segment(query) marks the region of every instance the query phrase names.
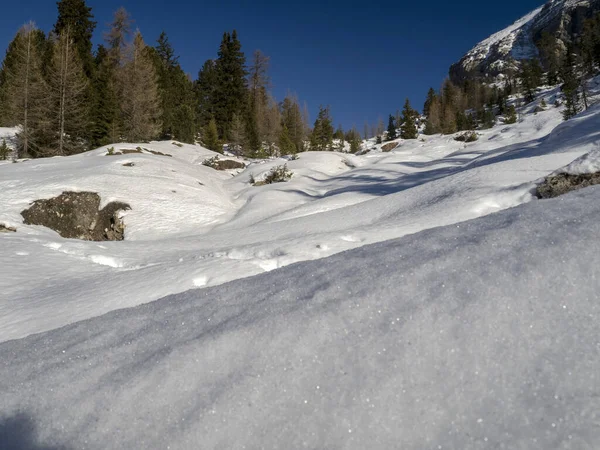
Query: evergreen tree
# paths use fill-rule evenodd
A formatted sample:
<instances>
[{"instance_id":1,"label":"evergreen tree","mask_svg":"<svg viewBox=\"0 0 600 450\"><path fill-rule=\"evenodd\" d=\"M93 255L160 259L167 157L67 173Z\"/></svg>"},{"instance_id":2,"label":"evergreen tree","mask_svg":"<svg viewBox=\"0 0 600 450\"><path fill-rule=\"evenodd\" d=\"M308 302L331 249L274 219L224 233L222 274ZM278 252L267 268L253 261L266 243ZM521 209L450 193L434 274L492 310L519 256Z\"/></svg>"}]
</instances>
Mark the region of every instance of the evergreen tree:
<instances>
[{"instance_id":1,"label":"evergreen tree","mask_svg":"<svg viewBox=\"0 0 600 450\"><path fill-rule=\"evenodd\" d=\"M530 103L534 101L537 88L542 84L543 71L537 59L523 61L520 68L519 77L522 91L525 97L526 102Z\"/></svg>"},{"instance_id":2,"label":"evergreen tree","mask_svg":"<svg viewBox=\"0 0 600 450\"><path fill-rule=\"evenodd\" d=\"M95 106L92 110L92 129L91 138L94 146L100 146L119 141L121 136L120 132L121 128L120 123L120 110L118 96L116 91L117 87L115 77L116 73L115 69L110 62L109 53L105 46L100 45L96 54L96 69L93 80L95 93L97 93Z\"/></svg>"},{"instance_id":3,"label":"evergreen tree","mask_svg":"<svg viewBox=\"0 0 600 450\"><path fill-rule=\"evenodd\" d=\"M387 140L390 141L396 139L397 137L396 125L395 121L394 116L390 114L389 117L387 133Z\"/></svg>"},{"instance_id":4,"label":"evergreen tree","mask_svg":"<svg viewBox=\"0 0 600 450\"><path fill-rule=\"evenodd\" d=\"M193 85L179 65L178 58L164 31L160 35L155 48L151 51L157 75L161 102L162 115L161 119L162 125L161 137L173 139L193 144L195 140L195 123Z\"/></svg>"},{"instance_id":5,"label":"evergreen tree","mask_svg":"<svg viewBox=\"0 0 600 450\"><path fill-rule=\"evenodd\" d=\"M219 140L217 125L215 119L211 118L208 124L204 127L203 137L202 141L204 146L208 149L222 153L222 147Z\"/></svg>"},{"instance_id":6,"label":"evergreen tree","mask_svg":"<svg viewBox=\"0 0 600 450\"><path fill-rule=\"evenodd\" d=\"M222 40L215 65L216 73L216 83L214 95L214 114L219 132L220 136L227 140L230 131L232 119L234 114L244 114L247 103L247 83L246 78L247 72L245 66L245 56L241 49L241 44L237 36L235 29L232 33L225 33Z\"/></svg>"},{"instance_id":7,"label":"evergreen tree","mask_svg":"<svg viewBox=\"0 0 600 450\"><path fill-rule=\"evenodd\" d=\"M123 116L124 137L130 142L144 142L158 137L162 128L160 120L161 112L157 78L149 50L146 45L140 32L136 31L132 45L128 49L128 60L122 69L120 77L122 86L121 97L121 109Z\"/></svg>"},{"instance_id":8,"label":"evergreen tree","mask_svg":"<svg viewBox=\"0 0 600 450\"><path fill-rule=\"evenodd\" d=\"M205 127L215 115L215 106L216 98L215 94L217 83L217 74L215 61L211 60L207 60L199 72L197 81L195 82L194 89L196 95L197 113L197 119L200 126Z\"/></svg>"},{"instance_id":9,"label":"evergreen tree","mask_svg":"<svg viewBox=\"0 0 600 450\"><path fill-rule=\"evenodd\" d=\"M558 76L560 64L559 63L559 51L557 39L548 32L543 32L540 39L537 44L546 70L546 80L547 84L552 86L558 84Z\"/></svg>"},{"instance_id":10,"label":"evergreen tree","mask_svg":"<svg viewBox=\"0 0 600 450\"><path fill-rule=\"evenodd\" d=\"M356 153L361 150L360 149L362 141L361 138L360 134L354 126L353 129L350 131L348 136L346 136L346 140L349 142L350 146L350 152L352 153Z\"/></svg>"},{"instance_id":11,"label":"evergreen tree","mask_svg":"<svg viewBox=\"0 0 600 450\"><path fill-rule=\"evenodd\" d=\"M401 128L401 139L416 139L418 136L418 132L415 120L416 116L416 112L411 107L409 99L406 99L405 104L403 110L403 122Z\"/></svg>"},{"instance_id":12,"label":"evergreen tree","mask_svg":"<svg viewBox=\"0 0 600 450\"><path fill-rule=\"evenodd\" d=\"M18 134L18 145L14 153L15 160L19 157L20 153L27 154L35 152L35 130L41 118L40 100L44 97L46 90L41 68L42 60L41 53L45 42L43 33L35 27L32 22L22 27L9 47L6 58L3 64L0 89L1 93L3 116L6 122L11 126L20 125L20 130Z\"/></svg>"},{"instance_id":13,"label":"evergreen tree","mask_svg":"<svg viewBox=\"0 0 600 450\"><path fill-rule=\"evenodd\" d=\"M79 59L85 73L88 78L92 77L94 69L94 59L92 53L92 38L96 23L93 19L92 8L87 6L85 0L61 0L57 2L58 12L58 18L53 31L58 36L63 35L68 31L69 36L77 50Z\"/></svg>"},{"instance_id":14,"label":"evergreen tree","mask_svg":"<svg viewBox=\"0 0 600 450\"><path fill-rule=\"evenodd\" d=\"M320 106L319 112L312 131L310 141L310 145L311 151L326 151L332 149L333 135L334 132L330 115L329 107L323 108L325 107Z\"/></svg>"},{"instance_id":15,"label":"evergreen tree","mask_svg":"<svg viewBox=\"0 0 600 450\"><path fill-rule=\"evenodd\" d=\"M507 106L507 110L504 122L507 124L513 124L517 122L517 114L516 109L514 105Z\"/></svg>"},{"instance_id":16,"label":"evergreen tree","mask_svg":"<svg viewBox=\"0 0 600 450\"><path fill-rule=\"evenodd\" d=\"M432 88L430 88L428 92L426 100L423 109L423 116L428 117L430 113L431 106L434 101L437 97L436 91Z\"/></svg>"},{"instance_id":17,"label":"evergreen tree","mask_svg":"<svg viewBox=\"0 0 600 450\"><path fill-rule=\"evenodd\" d=\"M565 103L565 109L563 112L563 116L564 120L568 120L578 114L581 110L579 103L580 100L579 95L580 81L576 73L574 53L573 48L568 48L561 70L561 77L563 80L563 84L561 87L564 97Z\"/></svg>"}]
</instances>

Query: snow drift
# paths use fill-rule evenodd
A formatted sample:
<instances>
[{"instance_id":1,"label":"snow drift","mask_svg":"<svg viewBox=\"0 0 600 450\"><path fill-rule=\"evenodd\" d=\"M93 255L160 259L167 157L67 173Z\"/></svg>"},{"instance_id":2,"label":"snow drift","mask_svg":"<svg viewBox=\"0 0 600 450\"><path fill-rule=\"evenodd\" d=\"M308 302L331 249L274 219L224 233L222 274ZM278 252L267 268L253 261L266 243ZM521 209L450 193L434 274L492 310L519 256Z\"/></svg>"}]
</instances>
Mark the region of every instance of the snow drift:
<instances>
[{"instance_id":1,"label":"snow drift","mask_svg":"<svg viewBox=\"0 0 600 450\"><path fill-rule=\"evenodd\" d=\"M46 333L0 344L0 439L11 448L26 444L34 448L243 448L564 449L593 449L600 440L600 306L598 299L600 188L591 188L551 200L535 202L461 224L433 229L395 240L356 249L321 260L295 264L281 270L211 288L183 293L132 309L122 310Z\"/></svg>"}]
</instances>

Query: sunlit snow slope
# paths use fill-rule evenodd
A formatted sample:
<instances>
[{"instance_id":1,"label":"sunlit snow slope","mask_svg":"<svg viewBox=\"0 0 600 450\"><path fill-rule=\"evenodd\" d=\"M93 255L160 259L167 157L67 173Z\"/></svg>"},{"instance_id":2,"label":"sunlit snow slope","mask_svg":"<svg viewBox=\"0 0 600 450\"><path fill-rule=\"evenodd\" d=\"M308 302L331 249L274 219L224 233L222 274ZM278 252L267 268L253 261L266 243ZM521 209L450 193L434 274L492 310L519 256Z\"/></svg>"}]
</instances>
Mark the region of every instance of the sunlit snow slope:
<instances>
[{"instance_id":1,"label":"sunlit snow slope","mask_svg":"<svg viewBox=\"0 0 600 450\"><path fill-rule=\"evenodd\" d=\"M133 154L106 157L106 148L71 157L0 164L0 223L17 228L17 232L0 234L0 264L4 271L0 281L0 341L44 331L121 308L133 306L196 287L210 286L276 269L295 262L326 257L342 251L439 226L458 223L530 201L533 182L598 146L600 119L597 107L564 124L556 107L536 115L530 114L536 103L523 110L522 120L514 125L499 125L482 133L479 142L466 145L455 141L449 136L436 136L404 142L390 153L372 152L362 156L326 152L301 154L298 160L255 162L239 174L217 171L200 164L214 153L197 146L180 147L169 142L142 144L146 148L173 155ZM133 209L125 213L126 241L98 243L64 239L52 231L38 226L23 226L20 212L36 199L53 197L67 190L99 192L104 203L115 200L128 202ZM250 174L259 180L271 167L285 163L295 174L290 182L258 187L249 185ZM544 93L547 104L553 104L557 90ZM138 144L118 144L114 149L133 148Z\"/></svg>"}]
</instances>

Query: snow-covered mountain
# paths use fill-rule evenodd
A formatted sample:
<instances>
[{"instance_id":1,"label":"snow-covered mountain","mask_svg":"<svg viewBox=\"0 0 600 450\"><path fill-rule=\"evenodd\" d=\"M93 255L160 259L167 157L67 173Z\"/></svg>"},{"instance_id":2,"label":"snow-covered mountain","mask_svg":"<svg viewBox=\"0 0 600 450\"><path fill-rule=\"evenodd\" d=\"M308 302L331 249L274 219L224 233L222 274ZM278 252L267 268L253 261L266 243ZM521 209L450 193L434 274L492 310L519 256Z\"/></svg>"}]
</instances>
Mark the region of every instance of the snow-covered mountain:
<instances>
[{"instance_id":1,"label":"snow-covered mountain","mask_svg":"<svg viewBox=\"0 0 600 450\"><path fill-rule=\"evenodd\" d=\"M475 77L488 75L493 76L497 74L513 60L521 60L534 58L538 56L538 51L536 43L544 32L550 33L566 44L581 32L584 20L600 9L600 0L550 0L549 2L526 15L507 28L491 36L478 44L472 49L457 63L452 66L450 70L451 78L455 81L470 77Z\"/></svg>"}]
</instances>

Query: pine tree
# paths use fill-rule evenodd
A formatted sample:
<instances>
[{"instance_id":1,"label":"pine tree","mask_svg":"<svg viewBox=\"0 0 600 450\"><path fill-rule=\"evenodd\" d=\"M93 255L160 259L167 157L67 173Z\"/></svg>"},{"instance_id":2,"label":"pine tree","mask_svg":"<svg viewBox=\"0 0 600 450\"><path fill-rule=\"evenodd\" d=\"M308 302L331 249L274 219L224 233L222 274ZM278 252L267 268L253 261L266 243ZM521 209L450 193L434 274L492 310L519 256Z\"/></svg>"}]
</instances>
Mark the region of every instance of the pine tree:
<instances>
[{"instance_id":1,"label":"pine tree","mask_svg":"<svg viewBox=\"0 0 600 450\"><path fill-rule=\"evenodd\" d=\"M543 32L540 39L537 44L541 55L544 66L547 72L546 79L547 84L553 86L558 83L559 61L559 52L557 39L548 32Z\"/></svg>"},{"instance_id":2,"label":"pine tree","mask_svg":"<svg viewBox=\"0 0 600 450\"><path fill-rule=\"evenodd\" d=\"M312 131L310 139L310 147L311 151L326 151L332 149L333 135L333 130L332 121L330 115L329 107L320 106L319 112Z\"/></svg>"},{"instance_id":3,"label":"pine tree","mask_svg":"<svg viewBox=\"0 0 600 450\"><path fill-rule=\"evenodd\" d=\"M86 105L86 97L88 82L78 55L77 49L70 37L68 26L53 44L53 50L51 62L47 70L47 80L48 86L47 95L44 102L44 117L41 121L40 129L36 134L40 144L40 151L42 155L67 155L77 153L85 150L86 144L84 139L89 123L87 114L89 110Z\"/></svg>"},{"instance_id":4,"label":"pine tree","mask_svg":"<svg viewBox=\"0 0 600 450\"><path fill-rule=\"evenodd\" d=\"M241 44L238 39L236 29L231 33L225 33L222 40L215 65L216 73L216 83L214 95L214 114L219 132L220 136L227 140L231 124L233 114L242 114L246 108L247 102L247 83L246 78L247 72L245 66L245 56L241 49Z\"/></svg>"},{"instance_id":5,"label":"pine tree","mask_svg":"<svg viewBox=\"0 0 600 450\"><path fill-rule=\"evenodd\" d=\"M205 127L215 115L215 92L217 84L217 74L215 61L211 60L207 60L199 72L198 77L194 85L194 91L196 96L197 112L197 121L201 127Z\"/></svg>"},{"instance_id":6,"label":"pine tree","mask_svg":"<svg viewBox=\"0 0 600 450\"><path fill-rule=\"evenodd\" d=\"M3 115L7 123L11 125L20 125L20 130L18 134L18 145L14 154L15 160L22 154L35 153L35 130L41 118L40 101L45 94L45 84L41 71L42 58L41 51L44 44L44 34L37 29L32 22L23 26L19 31L10 46L2 70L2 79L1 92Z\"/></svg>"},{"instance_id":7,"label":"pine tree","mask_svg":"<svg viewBox=\"0 0 600 450\"><path fill-rule=\"evenodd\" d=\"M517 114L516 109L514 105L510 105L509 107L508 105L507 111L504 122L507 124L513 124L517 122Z\"/></svg>"},{"instance_id":8,"label":"pine tree","mask_svg":"<svg viewBox=\"0 0 600 450\"><path fill-rule=\"evenodd\" d=\"M179 65L178 58L164 31L160 35L155 48L149 49L152 57L157 75L161 102L162 115L161 119L162 125L161 138L175 139L184 142L191 143L195 142L196 128L196 121L194 112L195 102L193 91L193 85Z\"/></svg>"},{"instance_id":9,"label":"pine tree","mask_svg":"<svg viewBox=\"0 0 600 450\"><path fill-rule=\"evenodd\" d=\"M361 150L360 149L362 142L360 134L354 126L346 138L350 145L350 152L352 153L356 153Z\"/></svg>"},{"instance_id":10,"label":"pine tree","mask_svg":"<svg viewBox=\"0 0 600 450\"><path fill-rule=\"evenodd\" d=\"M65 34L67 31L78 53L78 57L81 62L85 74L88 78L92 77L94 69L94 59L92 53L92 38L96 23L93 19L92 8L87 6L85 0L61 0L57 2L58 12L58 18L53 31L58 36Z\"/></svg>"},{"instance_id":11,"label":"pine tree","mask_svg":"<svg viewBox=\"0 0 600 450\"><path fill-rule=\"evenodd\" d=\"M396 139L397 137L396 125L395 121L394 116L390 114L389 117L387 133L387 140L390 141Z\"/></svg>"},{"instance_id":12,"label":"pine tree","mask_svg":"<svg viewBox=\"0 0 600 450\"><path fill-rule=\"evenodd\" d=\"M96 54L96 69L93 81L94 85L94 89L97 94L95 106L92 110L92 141L94 146L99 146L108 144L112 142L118 142L120 139L120 107L117 92L116 78L116 73L115 69L110 62L108 50L104 46L100 45Z\"/></svg>"},{"instance_id":13,"label":"pine tree","mask_svg":"<svg viewBox=\"0 0 600 450\"><path fill-rule=\"evenodd\" d=\"M527 60L522 62L520 71L518 76L520 80L522 90L524 94L526 102L530 103L534 101L537 88L542 84L543 71L537 59Z\"/></svg>"},{"instance_id":14,"label":"pine tree","mask_svg":"<svg viewBox=\"0 0 600 450\"><path fill-rule=\"evenodd\" d=\"M429 116L432 103L434 102L437 97L437 95L436 91L432 88L430 88L427 95L425 103L423 109L423 114L426 118L427 117Z\"/></svg>"},{"instance_id":15,"label":"pine tree","mask_svg":"<svg viewBox=\"0 0 600 450\"><path fill-rule=\"evenodd\" d=\"M579 95L580 81L576 73L574 52L573 48L568 48L561 70L561 77L563 80L563 84L561 87L564 97L565 103L565 109L563 112L563 116L564 120L568 120L578 114L581 110L579 103L580 99Z\"/></svg>"},{"instance_id":16,"label":"pine tree","mask_svg":"<svg viewBox=\"0 0 600 450\"><path fill-rule=\"evenodd\" d=\"M124 138L131 142L148 141L159 136L161 129L161 124L160 120L161 112L157 78L152 60L147 47L140 32L136 31L133 42L128 49L127 62L122 69L120 75L121 89L121 109L123 116Z\"/></svg>"},{"instance_id":17,"label":"pine tree","mask_svg":"<svg viewBox=\"0 0 600 450\"><path fill-rule=\"evenodd\" d=\"M222 153L222 147L219 140L218 131L216 122L213 117L209 122L204 128L203 137L202 141L204 146L208 149Z\"/></svg>"},{"instance_id":18,"label":"pine tree","mask_svg":"<svg viewBox=\"0 0 600 450\"><path fill-rule=\"evenodd\" d=\"M418 132L415 121L416 113L411 107L409 99L407 97L403 110L403 122L401 128L401 139L416 139L418 136Z\"/></svg>"}]
</instances>

